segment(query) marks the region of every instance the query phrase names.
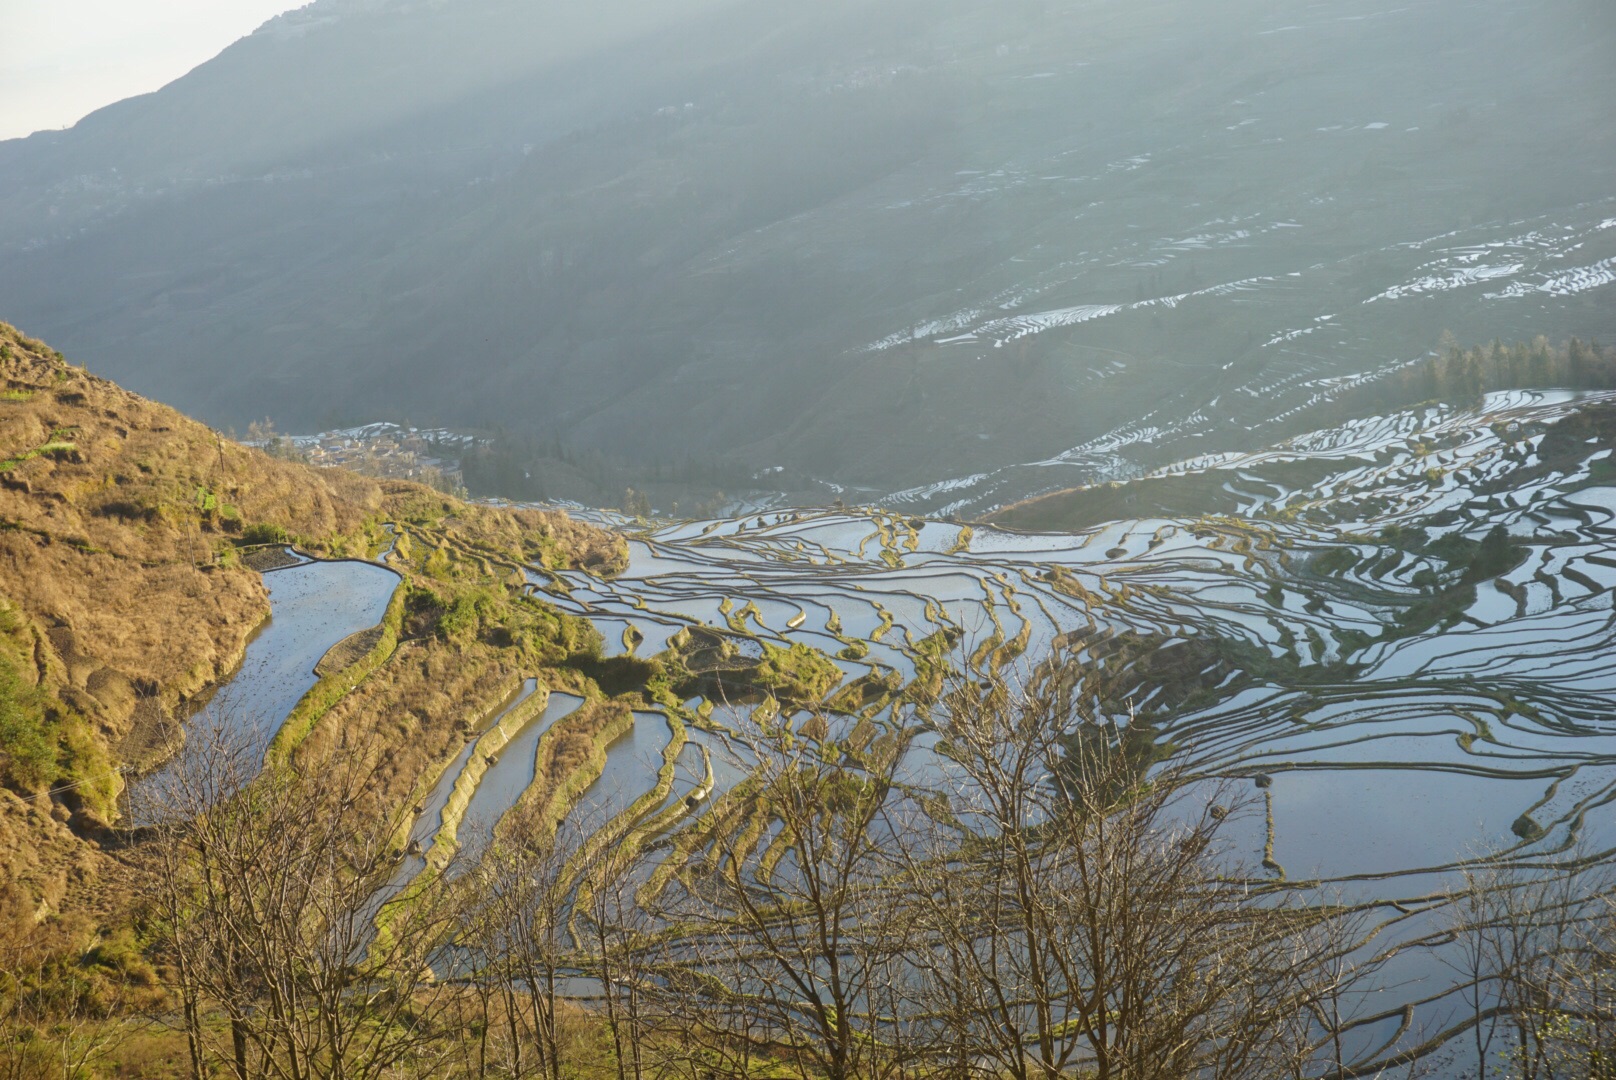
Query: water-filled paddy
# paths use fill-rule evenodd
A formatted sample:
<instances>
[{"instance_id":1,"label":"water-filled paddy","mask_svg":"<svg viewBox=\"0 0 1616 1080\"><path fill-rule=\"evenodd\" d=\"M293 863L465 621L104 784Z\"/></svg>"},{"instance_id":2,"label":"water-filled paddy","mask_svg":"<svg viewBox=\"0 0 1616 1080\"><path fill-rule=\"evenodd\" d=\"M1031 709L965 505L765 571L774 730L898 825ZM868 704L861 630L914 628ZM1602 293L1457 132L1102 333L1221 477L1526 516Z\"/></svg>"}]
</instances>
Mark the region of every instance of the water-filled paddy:
<instances>
[{"instance_id":1,"label":"water-filled paddy","mask_svg":"<svg viewBox=\"0 0 1616 1080\"><path fill-rule=\"evenodd\" d=\"M1474 851L1515 845L1509 826L1545 793L1547 779L1505 780L1413 769L1313 769L1273 773L1274 857L1292 878L1334 878L1451 865Z\"/></svg>"},{"instance_id":2,"label":"water-filled paddy","mask_svg":"<svg viewBox=\"0 0 1616 1080\"><path fill-rule=\"evenodd\" d=\"M515 804L535 778L537 742L556 720L577 708L582 700L572 695L550 693L544 708L507 742L483 775L466 807L463 826L458 830L462 848L475 850L488 840L498 822ZM535 679L525 681L520 696L507 707L506 713L538 691Z\"/></svg>"},{"instance_id":3,"label":"water-filled paddy","mask_svg":"<svg viewBox=\"0 0 1616 1080\"><path fill-rule=\"evenodd\" d=\"M672 734L667 718L662 713L636 712L631 728L607 748L607 760L599 778L585 791L576 813L586 821L603 825L624 812L636 801L656 786L658 771L663 767L663 756Z\"/></svg>"},{"instance_id":4,"label":"water-filled paddy","mask_svg":"<svg viewBox=\"0 0 1616 1080\"><path fill-rule=\"evenodd\" d=\"M1100 672L1119 639L1144 642L1144 652L1105 677L1140 682L1125 700L1087 699L1119 720L1140 709L1189 769L1246 784L1266 773L1265 812L1236 831L1240 859L1253 867L1271 850L1268 880L1321 878L1360 902L1435 894L1456 882L1455 865L1484 851L1527 852L1550 860L1575 834L1605 846L1616 761L1608 717L1616 714L1616 630L1610 598L1616 560L1596 561L1616 543L1604 492L1569 472L1513 482L1515 471L1539 467L1532 452L1569 397L1526 393L1492 396L1486 416L1433 407L1301 437L1283 450L1217 459L1211 488L1237 483L1247 516L1117 521L1067 535L1025 535L978 524L964 547L956 525L919 527L878 511L805 511L668 527L634 546L629 573L598 592L620 591L622 606L718 624L750 604L764 616L738 625L763 639L779 636L797 611L867 651L844 675L878 661L913 679L939 640L955 670L1026 670L1056 644L1081 671ZM1439 948L1418 942L1440 919L1383 906L1382 948L1406 941L1387 993L1401 1000L1442 994L1449 975ZM1520 566L1498 583L1477 581L1473 598L1459 589L1466 564L1447 561L1497 525L1531 537ZM937 784L949 772L924 733L901 769L906 783ZM1193 644L1194 668L1128 674L1174 643ZM1365 1048L1412 1035L1395 1019L1363 1027L1354 1037ZM654 762L646 761L625 780L617 806L649 788ZM1419 1009L1418 1030L1444 1022L1442 1002ZM1323 478L1304 491L1289 480L1300 462ZM1525 845L1516 831L1528 814L1542 835ZM1394 526L1432 545L1390 543ZM700 766L689 748L680 759L686 775Z\"/></svg>"},{"instance_id":5,"label":"water-filled paddy","mask_svg":"<svg viewBox=\"0 0 1616 1080\"><path fill-rule=\"evenodd\" d=\"M313 561L264 574L264 583L269 594L271 616L249 644L241 667L229 683L229 699L240 705L242 724L258 731L262 740L271 737L294 705L315 682L314 667L329 648L351 634L379 624L399 580L396 574L382 567L359 561Z\"/></svg>"},{"instance_id":6,"label":"water-filled paddy","mask_svg":"<svg viewBox=\"0 0 1616 1080\"><path fill-rule=\"evenodd\" d=\"M229 736L248 740L260 751L267 746L299 700L316 682L315 666L330 648L350 635L379 624L399 581L398 575L382 567L361 561L309 561L263 574L272 613L249 641L241 667L209 704L209 715ZM153 777L136 782L136 786L153 783L179 765L177 760Z\"/></svg>"},{"instance_id":7,"label":"water-filled paddy","mask_svg":"<svg viewBox=\"0 0 1616 1080\"><path fill-rule=\"evenodd\" d=\"M529 578L557 606L595 620L614 656L632 627L638 656L655 657L692 623L720 629L733 657L761 657L765 644L805 643L835 656L844 686L879 666L919 699L941 664L960 674L1026 676L1055 649L1085 708L1120 723L1145 722L1174 764L1253 794L1259 810L1232 829L1233 853L1265 883L1324 882L1377 919L1376 948L1394 949L1397 978L1381 986L1389 1003L1446 994L1452 975L1429 936L1442 917L1429 900L1457 881L1457 864L1486 852L1551 860L1577 836L1601 848L1616 846L1609 805L1616 799L1616 622L1612 609L1616 497L1587 481L1587 466L1512 481L1566 403L1541 395L1495 395L1485 416L1435 407L1301 438L1280 452L1218 458L1204 482L1225 499L1232 483L1248 503L1244 515L1151 515L1057 535L1025 535L977 524L967 545L957 523L918 523L875 510L806 510L669 526L631 543L628 572L610 583L564 572L569 591ZM253 644L298 677L267 700L278 721L312 681L312 665L331 642L377 620L392 588L325 594L317 568L298 567L272 583L277 621ZM742 827L711 815L758 764L721 729L740 720L722 706L697 724L698 700L681 712L689 740L676 756L671 793L655 808L662 828ZM639 712L584 795L577 818L603 824L655 789L675 727L660 713ZM469 800L458 838L475 847L532 783L538 739L578 701L556 695L493 761ZM923 787L959 783L927 719L887 687L846 699L822 739L848 739L862 725L908 725L919 731L899 772L904 783ZM471 761L469 746L424 801L412 838L430 845L456 779ZM1487 574L1471 574L1471 561L1496 524L1528 539ZM1364 1026L1354 1037L1365 1049L1412 1036L1395 1019ZM1444 1023L1441 1003L1420 1007L1416 1029ZM1303 491L1290 480L1300 461L1323 479ZM756 822L755 862L775 824ZM296 640L261 649L275 630ZM1193 480L1201 465L1173 473Z\"/></svg>"}]
</instances>

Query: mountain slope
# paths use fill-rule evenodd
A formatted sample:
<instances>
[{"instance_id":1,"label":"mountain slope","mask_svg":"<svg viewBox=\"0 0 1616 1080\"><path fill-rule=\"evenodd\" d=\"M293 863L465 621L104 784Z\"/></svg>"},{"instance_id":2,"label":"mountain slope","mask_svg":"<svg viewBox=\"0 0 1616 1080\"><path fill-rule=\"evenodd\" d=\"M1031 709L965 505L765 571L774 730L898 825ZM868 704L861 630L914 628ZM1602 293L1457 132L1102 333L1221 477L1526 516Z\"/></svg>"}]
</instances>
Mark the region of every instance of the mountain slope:
<instances>
[{"instance_id":1,"label":"mountain slope","mask_svg":"<svg viewBox=\"0 0 1616 1080\"><path fill-rule=\"evenodd\" d=\"M1228 4L862 0L689 4L323 3L273 23L160 93L111 108L71 130L0 145L0 287L19 315L120 380L225 425L270 416L293 431L381 419L496 426L648 463L688 455L772 466L887 490L1069 453L1083 474L1171 438L1169 457L1248 442L1246 425L1304 402L1323 382L1422 354L1446 325L1472 340L1548 333L1610 338L1616 205L1605 181L1616 162L1607 53L1616 33L1605 5L1439 0L1397 8L1334 0L1288 15L1259 0ZM1001 503L1038 489L1037 469L1018 473Z\"/></svg>"},{"instance_id":2,"label":"mountain slope","mask_svg":"<svg viewBox=\"0 0 1616 1080\"><path fill-rule=\"evenodd\" d=\"M88 648L63 649L50 588L96 575L108 602L118 602L123 572L169 569L148 606L181 605L224 582L253 583L238 563L281 548L234 543L309 520L307 546L380 560L311 561L265 574L279 606L259 648L283 623L296 574L362 571L394 590L378 625L327 650L271 748L309 773L339 759L374 779L390 888L403 889L514 829L551 826L572 809L576 841L637 857L637 900L711 880L705 851L754 851L736 869L762 886L777 878L768 796L757 784L777 764L747 734L754 722L818 761L895 754L903 791L969 791L946 742L951 721L935 699L951 678L1048 681L1080 717L1116 723L1129 758L1171 761L1215 786L1217 807L1254 783L1253 813L1232 815L1229 857L1248 864L1253 889L1346 907L1380 1008L1350 1020L1352 1068L1367 1075L1467 1034L1466 976L1451 932L1465 872L1566 867L1616 851L1604 808L1616 797L1616 756L1610 753L1616 533L1616 354L1528 347L1457 352L1425 374L1460 401L1369 410L1246 455L1206 454L1133 482L1063 494L1012 509L1077 531L1036 535L876 509L800 510L642 527L629 544L557 516L461 504L420 488L300 469L233 446L198 425L84 373L6 329L1 413L15 437L0 463L7 534L62 555L61 581L0 572L0 746L0 901L0 942L74 927L70 917L117 890L97 840L97 781L123 748L107 737L111 673ZM26 773L29 712L49 721L57 768L88 785L47 791ZM1483 392L1489 374L1558 374L1563 365L1606 388ZM175 619L146 631L186 645L193 628ZM75 971L101 964L78 939L69 951ZM568 857L558 874L583 875L585 862ZM231 688L260 685L244 664Z\"/></svg>"}]
</instances>

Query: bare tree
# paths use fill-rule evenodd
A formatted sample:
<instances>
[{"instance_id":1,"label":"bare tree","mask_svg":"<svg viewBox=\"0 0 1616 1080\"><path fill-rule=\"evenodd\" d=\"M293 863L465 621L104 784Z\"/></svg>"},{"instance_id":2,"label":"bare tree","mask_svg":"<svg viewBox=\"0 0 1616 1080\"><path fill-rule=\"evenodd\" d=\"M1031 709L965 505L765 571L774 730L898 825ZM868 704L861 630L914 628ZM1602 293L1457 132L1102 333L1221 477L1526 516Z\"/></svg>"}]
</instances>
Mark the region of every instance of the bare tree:
<instances>
[{"instance_id":1,"label":"bare tree","mask_svg":"<svg viewBox=\"0 0 1616 1080\"><path fill-rule=\"evenodd\" d=\"M0 1080L72 1080L86 1075L113 1056L127 1031L115 1020L123 1006L123 987L85 972L63 944L9 940L0 941Z\"/></svg>"},{"instance_id":2,"label":"bare tree","mask_svg":"<svg viewBox=\"0 0 1616 1080\"><path fill-rule=\"evenodd\" d=\"M209 816L250 784L259 769L256 741L238 735L221 707L205 711L193 723L179 760L131 792L131 815L150 835L137 854L148 889L148 903L159 944L157 956L171 990L180 1000L192 1080L210 1075L214 1055L204 1022L207 989L221 987L212 1000L227 1013L231 1037L229 1060L237 1080L263 1075L250 1061L245 998L236 990L243 977L237 972L220 970L235 955L221 929L233 924L220 909L224 898L215 875L206 871L200 856L213 850Z\"/></svg>"},{"instance_id":3,"label":"bare tree","mask_svg":"<svg viewBox=\"0 0 1616 1080\"><path fill-rule=\"evenodd\" d=\"M658 931L651 916L637 902L634 889L636 868L640 865L630 849L620 846L621 837L609 837L606 843L596 844L596 853L583 870L580 891L590 936L589 969L600 983L606 1022L612 1039L618 1080L645 1080L649 1044L656 1027L655 995L651 991L653 975L652 957Z\"/></svg>"},{"instance_id":4,"label":"bare tree","mask_svg":"<svg viewBox=\"0 0 1616 1080\"><path fill-rule=\"evenodd\" d=\"M1491 1035L1481 1036L1481 1026L1503 1016L1509 1036L1502 1063L1510 1076L1528 1080L1616 1077L1616 911L1611 907L1616 894L1608 869L1575 846L1563 864L1511 862L1497 856L1476 860L1451 908L1456 953L1472 984L1467 999L1473 1010L1478 1076L1485 1076L1491 1056Z\"/></svg>"},{"instance_id":5,"label":"bare tree","mask_svg":"<svg viewBox=\"0 0 1616 1080\"><path fill-rule=\"evenodd\" d=\"M1307 1005L1325 989L1316 915L1254 891L1225 860L1219 835L1236 806L1218 784L1195 784L1165 768L1151 772L1152 749L1123 727L1084 722L1050 679L1030 691L996 678L985 685L961 684L945 700L943 754L950 764L949 798L933 803L935 831L911 871L930 941L927 965L936 1014L947 1021L954 1070L1050 1080L1077 1071L1100 1078L1268 1077L1298 1073L1311 1054L1313 1039Z\"/></svg>"},{"instance_id":6,"label":"bare tree","mask_svg":"<svg viewBox=\"0 0 1616 1080\"><path fill-rule=\"evenodd\" d=\"M559 1079L567 1064L560 1011L561 981L576 967L577 953L568 930L573 878L571 863L587 836L571 818L555 829L524 815L500 830L479 859L463 909L464 942L473 959L474 981L499 1004L497 1010L485 1009L474 1074Z\"/></svg>"},{"instance_id":7,"label":"bare tree","mask_svg":"<svg viewBox=\"0 0 1616 1080\"><path fill-rule=\"evenodd\" d=\"M712 834L702 856L683 874L667 914L681 927L682 943L675 949L673 983L688 1006L682 1027L704 1072L739 1077L756 1075L765 1060L830 1080L900 1076L919 1056L911 1022L916 996L906 992L917 971L909 961L911 938L892 879L893 813L904 795L895 775L906 748L902 735L862 726L842 739L806 737L781 719L741 717L737 734L759 764L747 786L723 815L715 808L707 822Z\"/></svg>"},{"instance_id":8,"label":"bare tree","mask_svg":"<svg viewBox=\"0 0 1616 1080\"><path fill-rule=\"evenodd\" d=\"M401 819L378 800L374 776L352 758L299 765L272 762L254 777L251 744L232 740L225 725L191 734L185 767L172 770L162 790L148 792L144 814L155 836L145 845L147 877L166 967L183 1006L194 1077L207 1075L219 1060L240 1080L260 1078L367 1080L430 1064L446 1045L440 1023L448 1016L456 994L438 979L431 965L445 963L455 927L446 876L432 875L402 891L396 881L398 856L391 846ZM228 1020L228 1047L217 1045L207 1014L217 1011Z\"/></svg>"},{"instance_id":9,"label":"bare tree","mask_svg":"<svg viewBox=\"0 0 1616 1080\"><path fill-rule=\"evenodd\" d=\"M1462 980L1457 991L1465 1005L1476 1080L1487 1080L1503 1013L1498 1004L1499 993L1495 928L1490 925L1494 916L1492 893L1497 869L1478 857L1474 866L1465 872L1462 887L1449 893L1447 907L1447 920L1454 942L1440 955Z\"/></svg>"},{"instance_id":10,"label":"bare tree","mask_svg":"<svg viewBox=\"0 0 1616 1080\"><path fill-rule=\"evenodd\" d=\"M1303 999L1321 1034L1308 1065L1310 1074L1341 1078L1361 1063L1348 1054L1348 1036L1357 1028L1374 1023L1378 1015L1370 1011L1371 1003L1380 1001L1375 976L1384 969L1389 953L1371 951L1376 929L1367 911L1336 896L1317 901L1330 914L1297 931L1300 947L1313 977L1307 979ZM1410 1075L1416 1075L1411 1059Z\"/></svg>"},{"instance_id":11,"label":"bare tree","mask_svg":"<svg viewBox=\"0 0 1616 1080\"><path fill-rule=\"evenodd\" d=\"M585 1062L567 1038L569 980L595 976L618 1080L776 1077L783 1071L826 1080L970 1077L1236 1080L1350 1074L1340 1035L1351 1027L1356 937L1335 909L1250 880L1229 854L1225 830L1243 808L1229 787L1168 768L1141 728L1085 720L1055 678L1024 688L996 678L956 685L933 712L936 747L915 746L923 718L817 717L804 726L763 713L734 720L753 772L659 850L678 851L678 873L647 884L639 837L603 834L578 817L559 827L518 817L502 824L465 874L431 868L404 886L392 845L402 823L359 762L260 763L252 745L194 729L186 763L154 805L144 862L166 978L181 1004L195 1078L224 1070L240 1080L447 1074L562 1080ZM1521 1043L1522 1076L1604 1076L1612 1037L1613 941L1590 901L1550 876L1478 892L1477 942Z\"/></svg>"}]
</instances>

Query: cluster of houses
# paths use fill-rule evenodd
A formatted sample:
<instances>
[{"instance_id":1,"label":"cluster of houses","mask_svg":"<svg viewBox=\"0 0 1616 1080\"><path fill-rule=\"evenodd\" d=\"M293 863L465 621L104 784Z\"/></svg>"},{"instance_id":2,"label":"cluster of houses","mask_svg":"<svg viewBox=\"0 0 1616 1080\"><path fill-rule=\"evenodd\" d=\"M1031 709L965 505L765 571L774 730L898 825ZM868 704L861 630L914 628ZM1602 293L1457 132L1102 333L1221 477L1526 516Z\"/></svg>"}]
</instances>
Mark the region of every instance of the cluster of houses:
<instances>
[{"instance_id":1,"label":"cluster of houses","mask_svg":"<svg viewBox=\"0 0 1616 1080\"><path fill-rule=\"evenodd\" d=\"M459 458L467 451L488 441L465 433L442 429L421 429L380 421L357 427L328 431L313 435L283 435L254 440L267 449L320 466L341 466L372 476L414 480L451 492L463 487Z\"/></svg>"}]
</instances>

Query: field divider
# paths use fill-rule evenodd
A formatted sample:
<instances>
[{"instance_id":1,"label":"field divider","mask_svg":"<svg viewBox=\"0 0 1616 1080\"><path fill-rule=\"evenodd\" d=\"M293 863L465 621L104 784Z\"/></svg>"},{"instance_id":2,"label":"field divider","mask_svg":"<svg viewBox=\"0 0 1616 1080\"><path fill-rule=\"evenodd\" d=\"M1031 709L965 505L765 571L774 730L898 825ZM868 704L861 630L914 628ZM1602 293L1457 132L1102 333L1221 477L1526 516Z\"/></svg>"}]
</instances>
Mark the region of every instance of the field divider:
<instances>
[{"instance_id":1,"label":"field divider","mask_svg":"<svg viewBox=\"0 0 1616 1080\"><path fill-rule=\"evenodd\" d=\"M670 796L676 775L677 761L689 739L683 721L671 713L662 713L669 727L669 740L663 750L663 761L657 773L657 783L601 829L595 831L569 861L564 873L573 880L579 881L575 911L586 908L591 895L589 884L582 876L584 869L600 857L604 848L613 848L612 857L628 862L636 856L645 840L681 817L687 809L682 802L665 808L661 813L653 813Z\"/></svg>"},{"instance_id":2,"label":"field divider","mask_svg":"<svg viewBox=\"0 0 1616 1080\"><path fill-rule=\"evenodd\" d=\"M475 748L457 778L442 812L442 823L426 856L429 867L441 869L459 848L458 831L471 801L493 761L528 724L537 720L548 705L550 692L548 687L540 685L527 697L515 705L477 740Z\"/></svg>"},{"instance_id":3,"label":"field divider","mask_svg":"<svg viewBox=\"0 0 1616 1080\"><path fill-rule=\"evenodd\" d=\"M441 822L432 846L424 856L425 866L405 884L401 891L384 903L376 918L377 939L372 948L387 940L394 922L408 912L421 892L439 877L458 847L457 831L476 788L487 771L489 755L496 754L548 705L550 689L541 682L528 697L511 706L495 725L478 738L475 748L456 779L455 787L441 812ZM416 815L402 815L394 834L391 848L401 853L416 822ZM428 781L423 780L415 795L417 803L434 789L454 764L453 758ZM509 699L508 693L484 716L497 715ZM477 767L474 780L467 784L467 774ZM522 680L518 679L515 692L520 693ZM446 833L451 838L447 845L443 842Z\"/></svg>"},{"instance_id":4,"label":"field divider","mask_svg":"<svg viewBox=\"0 0 1616 1080\"><path fill-rule=\"evenodd\" d=\"M376 643L360 658L345 668L318 679L293 708L267 748L266 759L273 762L284 762L306 739L320 720L350 692L393 656L399 645L408 583L400 579L381 620L382 634Z\"/></svg>"}]
</instances>

